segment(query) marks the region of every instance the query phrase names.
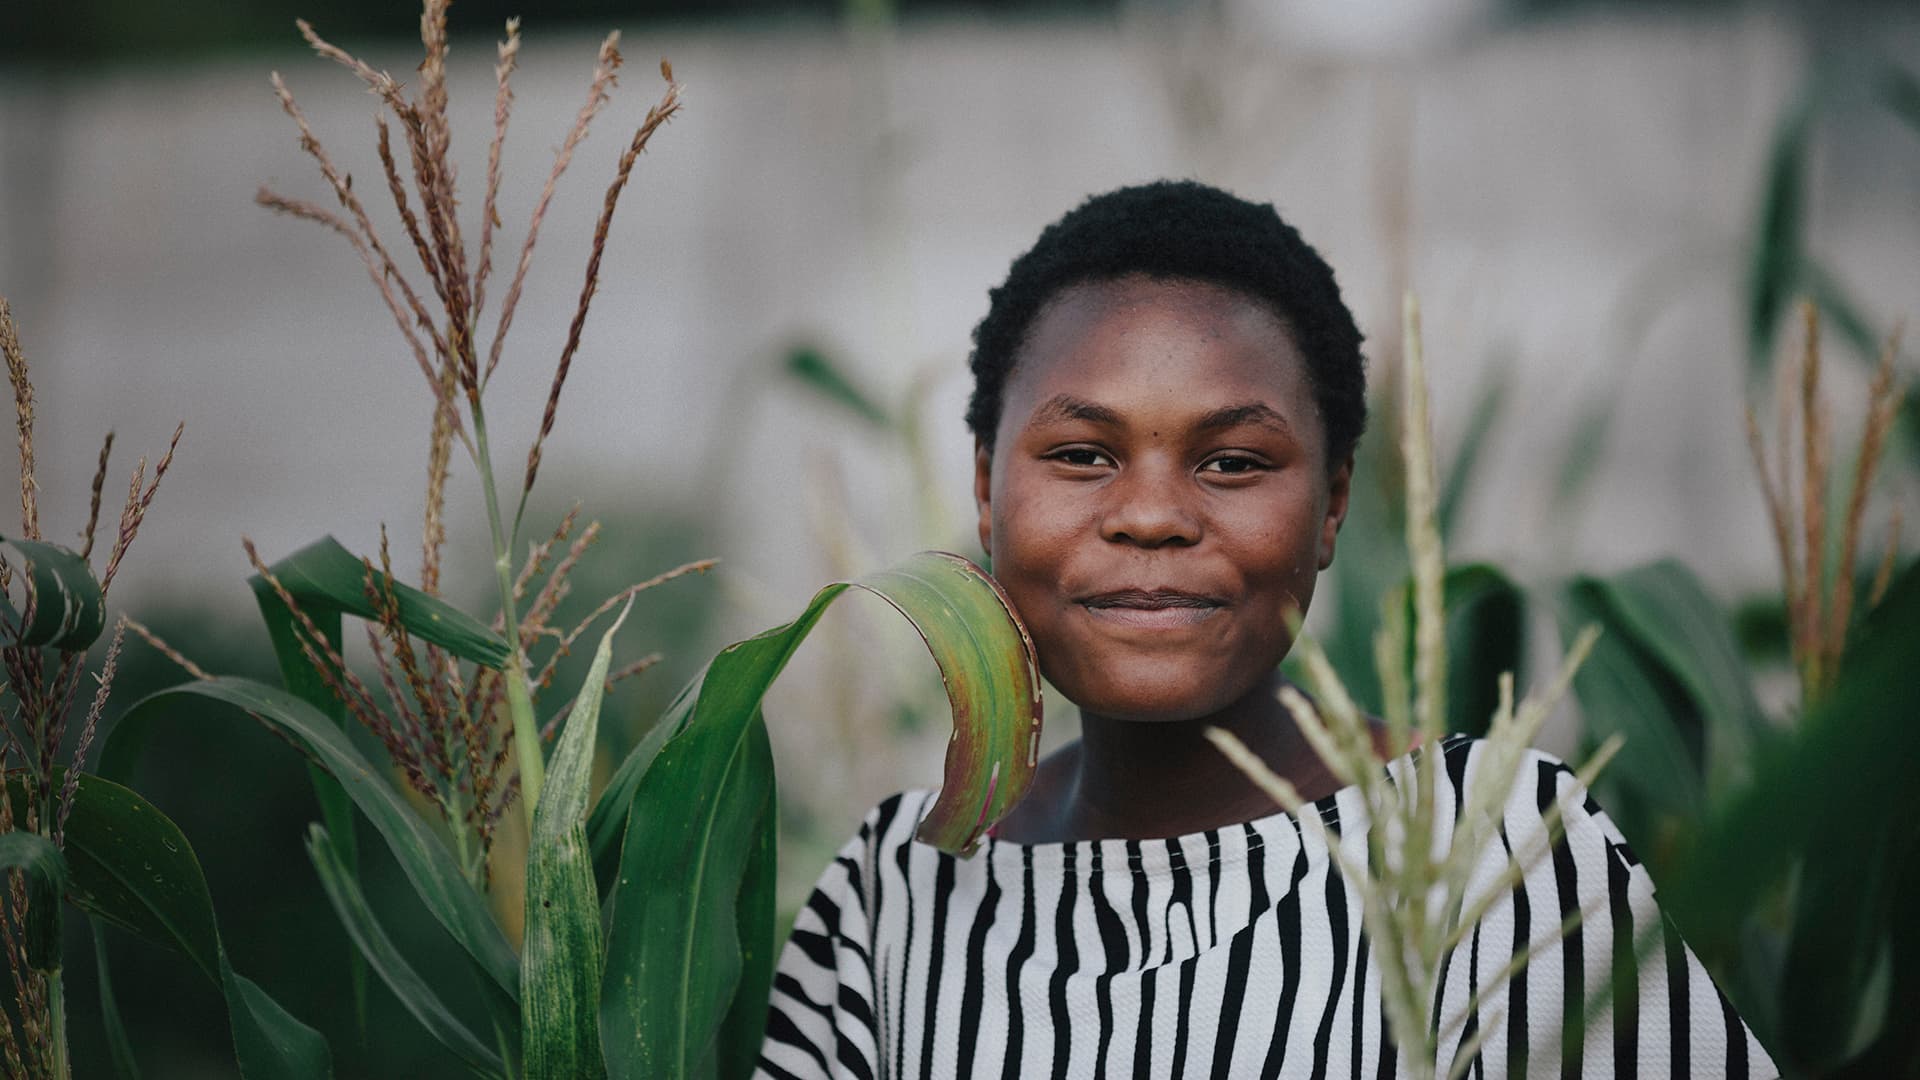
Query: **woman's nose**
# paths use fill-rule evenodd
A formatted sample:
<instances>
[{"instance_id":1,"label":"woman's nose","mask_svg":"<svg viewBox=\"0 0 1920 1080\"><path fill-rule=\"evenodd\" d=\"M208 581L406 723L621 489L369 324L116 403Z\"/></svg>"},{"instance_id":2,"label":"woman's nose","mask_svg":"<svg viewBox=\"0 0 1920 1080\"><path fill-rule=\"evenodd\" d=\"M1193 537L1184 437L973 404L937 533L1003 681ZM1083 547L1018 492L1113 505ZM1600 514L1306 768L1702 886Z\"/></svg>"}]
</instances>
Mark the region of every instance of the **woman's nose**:
<instances>
[{"instance_id":1,"label":"woman's nose","mask_svg":"<svg viewBox=\"0 0 1920 1080\"><path fill-rule=\"evenodd\" d=\"M1101 537L1106 540L1152 548L1170 545L1189 546L1198 542L1202 532L1199 517L1191 503L1192 494L1182 482L1185 478L1178 468L1131 462L1107 489L1107 502L1101 519Z\"/></svg>"}]
</instances>

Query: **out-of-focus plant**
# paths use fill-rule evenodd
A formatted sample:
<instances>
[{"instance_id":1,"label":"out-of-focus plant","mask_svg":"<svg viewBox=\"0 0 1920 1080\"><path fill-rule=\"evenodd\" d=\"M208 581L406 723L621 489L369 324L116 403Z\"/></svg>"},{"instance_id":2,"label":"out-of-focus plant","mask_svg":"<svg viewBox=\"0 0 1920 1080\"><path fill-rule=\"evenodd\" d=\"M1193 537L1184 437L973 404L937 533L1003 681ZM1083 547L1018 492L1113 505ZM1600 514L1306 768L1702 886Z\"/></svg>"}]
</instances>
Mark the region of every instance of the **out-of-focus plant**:
<instances>
[{"instance_id":1,"label":"out-of-focus plant","mask_svg":"<svg viewBox=\"0 0 1920 1080\"><path fill-rule=\"evenodd\" d=\"M1837 91L1862 71L1869 73L1871 97L1916 134L1920 134L1920 77L1896 63L1859 64L1850 57L1848 65L1814 71L1776 120L1751 241L1743 300L1746 313L1749 373L1757 379L1769 374L1783 325L1789 320L1796 297L1806 296L1822 310L1855 356L1870 363L1878 356L1882 339L1839 275L1817 254L1807 232L1810 172L1816 122ZM1910 386L1895 408L1906 430L1909 461L1920 462L1920 387Z\"/></svg>"},{"instance_id":2,"label":"out-of-focus plant","mask_svg":"<svg viewBox=\"0 0 1920 1080\"><path fill-rule=\"evenodd\" d=\"M1609 775L1608 806L1660 885L1680 929L1790 1076L1912 1076L1920 1066L1920 1040L1900 1018L1920 1009L1920 953L1901 913L1920 903L1920 828L1908 770L1914 757L1912 656L1920 644L1920 595L1913 568L1898 574L1898 506L1887 514L1888 537L1871 576L1860 574L1873 487L1901 399L1890 341L1870 382L1859 449L1846 474L1836 467L1821 380L1820 322L1811 304L1803 306L1804 347L1778 375L1771 451L1754 409L1747 410L1747 434L1781 564L1784 618L1777 625L1801 691L1785 717L1769 718L1754 684L1768 660L1748 658L1725 611L1689 571L1670 560L1607 577L1577 577L1566 590L1568 620L1596 619L1608 635L1574 685L1590 736L1625 731L1629 747Z\"/></svg>"},{"instance_id":3,"label":"out-of-focus plant","mask_svg":"<svg viewBox=\"0 0 1920 1080\"><path fill-rule=\"evenodd\" d=\"M1408 297L1405 312L1406 359L1401 447L1407 485L1406 542L1412 560L1411 683L1403 665L1410 638L1406 607L1397 598L1386 606L1375 642L1376 671L1384 692L1387 746L1396 752L1416 742L1423 748L1407 773L1391 779L1368 717L1353 699L1323 650L1309 637L1296 640L1315 700L1286 685L1280 696L1302 732L1337 779L1358 789L1366 807L1367 856L1363 864L1343 854L1338 838L1291 786L1228 732L1212 728L1208 735L1235 764L1308 827L1326 830L1329 855L1362 899L1364 923L1380 965L1383 1006L1402 1059L1415 1077L1432 1080L1447 1048L1457 1045L1447 1077L1460 1077L1475 1062L1481 1041L1499 1026L1490 1020L1463 1040L1459 1028L1475 1006L1444 1023L1436 1013L1444 959L1552 846L1560 832L1561 803L1545 811L1547 845L1508 853L1506 873L1476 893L1469 890L1473 875L1502 833L1499 820L1528 747L1593 645L1599 631L1590 628L1578 636L1550 685L1516 704L1511 672L1500 677L1498 702L1485 729L1485 764L1476 772L1444 851L1434 846L1441 738L1461 725L1449 721L1445 563L1440 532L1427 392L1416 304ZM1513 962L1476 988L1475 1002L1507 983L1535 952L1567 936L1587 912L1579 910L1542 938L1516 950ZM1580 772L1577 790L1585 789L1621 745L1618 736L1600 748Z\"/></svg>"},{"instance_id":4,"label":"out-of-focus plant","mask_svg":"<svg viewBox=\"0 0 1920 1080\"><path fill-rule=\"evenodd\" d=\"M1853 623L1857 564L1871 485L1882 459L1899 402L1894 383L1893 361L1898 351L1898 336L1888 340L1870 385L1861 440L1839 530L1837 558L1831 548L1826 520L1828 493L1835 489L1828 417L1820 393L1821 365L1818 310L1809 302L1802 305L1805 344L1798 367L1783 367L1777 396L1777 470L1770 468L1756 413L1750 406L1746 415L1749 444L1767 506L1781 566L1788 620L1790 653L1801 684L1803 711L1832 690ZM1896 506L1889 518L1887 540L1867 598L1867 610L1878 604L1890 583L1898 551L1901 516ZM1796 415L1800 424L1802 477L1796 493L1790 432ZM1785 388L1796 383L1797 394Z\"/></svg>"},{"instance_id":5,"label":"out-of-focus plant","mask_svg":"<svg viewBox=\"0 0 1920 1080\"><path fill-rule=\"evenodd\" d=\"M945 788L920 835L945 850L964 852L1023 795L1033 768L1040 713L1033 651L996 586L966 560L931 553L820 592L798 620L723 650L683 691L594 799L591 782L603 694L614 679L644 669L650 659L612 669L612 640L640 591L711 564L697 561L618 591L569 631L548 625L573 568L600 531L591 523L573 541L574 512L515 569L517 533L595 288L612 212L647 140L678 108L679 88L663 63L668 88L623 151L594 233L584 283L509 521L495 490L483 402L554 186L610 91L620 61L615 34L603 43L590 88L537 204L484 361L477 328L485 307L504 137L520 37L512 20L498 51L496 106L476 262L469 262L459 228L447 119L445 0L426 0L421 25L425 54L417 96L299 24L312 48L356 73L382 102L376 150L399 216L440 307L432 312L380 239L348 176L333 163L277 73L273 86L342 211L262 190L261 204L339 231L355 247L434 393L420 586L397 582L383 528L378 565L325 538L269 566L247 541L255 591L286 687L209 674L157 637L146 635L197 678L133 706L109 736L101 767L108 776L128 776L155 721L182 710L220 706L250 714L309 758L323 816L307 835L307 853L357 955L429 1034L475 1075L549 1077L745 1076L756 1060L774 959L773 763L759 701L827 605L851 584L879 594L914 622L940 666L956 719ZM464 952L488 1013L485 1026L459 1014L385 930L359 879L355 811L376 829L426 909ZM467 447L483 485L500 604L490 626L439 598L445 485L453 441ZM250 987L228 998L243 1076L316 1077L331 1073L327 1042ZM573 699L539 719L557 661L595 622L621 605ZM343 656L343 616L362 619L384 702ZM495 825L517 800L528 825L525 853L495 845ZM514 892L524 921L518 945L496 920L488 893ZM161 923L128 928L201 959L204 943ZM347 734L348 716L377 739L388 761L371 761ZM410 192L391 147L388 117L399 124L413 177Z\"/></svg>"},{"instance_id":6,"label":"out-of-focus plant","mask_svg":"<svg viewBox=\"0 0 1920 1080\"><path fill-rule=\"evenodd\" d=\"M0 297L0 343L15 404L20 466L21 529L1 540L18 562L0 554L0 665L4 665L4 739L0 747L6 789L0 792L0 866L7 869L4 895L0 895L0 950L4 952L14 996L11 1008L0 1010L0 1069L8 1077L70 1077L61 941L63 895L101 918L125 918L124 907L90 902L90 850L103 839L103 830L129 824L103 807L101 786L80 782L112 684L127 620L117 622L77 737L68 739L68 723L86 671L86 654L105 629L105 597L171 463L185 425L179 426L148 481L144 456L138 463L99 577L92 567L100 507L114 436L107 433L92 482L89 513L78 552L43 538L38 511L34 437L35 402L29 367L8 303ZM70 864L82 870L74 881Z\"/></svg>"}]
</instances>

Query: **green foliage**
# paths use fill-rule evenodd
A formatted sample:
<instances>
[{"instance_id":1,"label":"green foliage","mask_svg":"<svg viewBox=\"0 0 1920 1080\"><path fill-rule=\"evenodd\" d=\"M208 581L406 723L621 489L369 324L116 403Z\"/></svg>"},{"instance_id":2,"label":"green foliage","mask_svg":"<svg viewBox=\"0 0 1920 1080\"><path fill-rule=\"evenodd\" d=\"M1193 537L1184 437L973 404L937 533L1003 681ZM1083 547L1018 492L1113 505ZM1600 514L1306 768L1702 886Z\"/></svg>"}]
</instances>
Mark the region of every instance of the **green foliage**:
<instances>
[{"instance_id":1,"label":"green foliage","mask_svg":"<svg viewBox=\"0 0 1920 1080\"><path fill-rule=\"evenodd\" d=\"M210 706L250 713L325 770L385 841L422 902L488 980L496 1000L519 994L520 1008L492 1009L497 1036L511 1049L524 1046L525 1076L590 1076L602 1062L616 1076L686 1075L711 1067L730 1077L750 1073L773 974L775 856L772 757L759 707L767 688L833 599L854 585L884 598L920 629L950 691L956 728L942 796L920 835L950 850L966 849L1025 792L1038 725L1037 669L1023 633L991 580L963 559L927 553L860 581L824 588L797 621L726 649L698 676L617 774L588 816L588 782L613 630L607 630L555 751L528 861L526 945L517 957L443 842L329 716L292 693L239 677L204 679L148 696L131 707L109 737L100 768L112 776L131 774L157 721L207 717ZM380 925L357 877L324 827L312 827L306 848L334 910L373 971L433 1037L479 1074L518 1071L451 1009ZM253 984L227 977L198 865L163 876L173 890L144 906L124 898L92 904L126 929L185 952L229 988L234 1020L273 1033L293 1023ZM91 852L94 790L127 791L89 776L73 818L75 859ZM619 860L619 881L601 905L592 870L594 856ZM76 890L109 880L76 867ZM310 1075L297 1060L275 1075ZM165 840L141 834L127 852ZM192 853L169 823L178 851ZM602 922L608 930L602 979Z\"/></svg>"},{"instance_id":2,"label":"green foliage","mask_svg":"<svg viewBox=\"0 0 1920 1080\"><path fill-rule=\"evenodd\" d=\"M222 945L210 896L196 856L186 838L168 818L132 790L94 776L81 775L63 845L70 875L66 897L96 921L113 925L153 943L184 953L222 992L228 1005L235 1053L243 1078L295 1078L331 1076L330 1056L324 1038L280 1007L265 991L233 970ZM102 985L110 985L104 949L98 955ZM18 804L26 794L18 782L9 785L9 794Z\"/></svg>"},{"instance_id":3,"label":"green foliage","mask_svg":"<svg viewBox=\"0 0 1920 1080\"><path fill-rule=\"evenodd\" d=\"M324 827L314 823L309 830L307 853L332 907L355 946L401 1004L430 1035L481 1075L500 1076L506 1068L499 1058L442 1000L430 984L414 969L381 926L365 896L354 872L342 859Z\"/></svg>"},{"instance_id":4,"label":"green foliage","mask_svg":"<svg viewBox=\"0 0 1920 1080\"><path fill-rule=\"evenodd\" d=\"M521 1010L527 1076L534 1078L604 1077L598 1018L603 961L598 896L585 829L590 776L600 710L612 652L612 637L626 617L625 611L601 637L591 667L549 763L546 791L535 811L526 867L526 923L523 947Z\"/></svg>"},{"instance_id":5,"label":"green foliage","mask_svg":"<svg viewBox=\"0 0 1920 1080\"><path fill-rule=\"evenodd\" d=\"M916 835L944 850L964 853L1022 797L1031 778L1039 721L1038 675L1029 643L996 586L977 568L955 556L923 552L894 568L821 590L797 620L724 649L661 722L675 732L635 782L613 895L600 1028L611 1076L689 1076L717 1060L732 1070L750 1068L752 1055L741 1039L756 1043L773 965L772 756L759 708L764 694L833 599L855 585L882 597L917 626L940 667L953 708L955 731L941 795Z\"/></svg>"},{"instance_id":6,"label":"green foliage","mask_svg":"<svg viewBox=\"0 0 1920 1080\"><path fill-rule=\"evenodd\" d=\"M38 971L57 970L61 965L59 951L61 922L59 918L61 898L67 887L66 863L58 847L46 838L30 832L15 831L0 834L0 868L25 870L28 911L24 948L28 963Z\"/></svg>"},{"instance_id":7,"label":"green foliage","mask_svg":"<svg viewBox=\"0 0 1920 1080\"><path fill-rule=\"evenodd\" d=\"M896 426L886 411L865 391L860 388L819 349L802 345L789 350L785 360L785 372L822 398L837 405L855 417L882 429L890 429Z\"/></svg>"},{"instance_id":8,"label":"green foliage","mask_svg":"<svg viewBox=\"0 0 1920 1080\"><path fill-rule=\"evenodd\" d=\"M23 557L27 566L28 606L34 617L23 629L18 642L20 646L72 650L88 648L100 635L105 625L103 591L87 561L76 553L56 544L33 540L0 538ZM16 623L20 617L4 594L0 594L0 611Z\"/></svg>"},{"instance_id":9,"label":"green foliage","mask_svg":"<svg viewBox=\"0 0 1920 1080\"><path fill-rule=\"evenodd\" d=\"M1759 747L1750 779L1727 792L1689 833L1662 881L1662 899L1706 963L1736 973L1735 985L1756 986L1776 999L1742 1010L1776 1018L1777 1028L1761 1035L1793 1066L1815 1075L1908 1076L1920 1062L1910 1018L1920 1010L1920 955L1908 917L1920 900L1920 789L1911 783L1912 762L1920 759L1920 685L1911 674L1914 645L1920 641L1920 564L1910 564L1868 620L1831 695L1791 731ZM1784 941L1779 947L1753 948L1754 933ZM1791 913L1786 928L1772 914L1784 898ZM1763 968L1742 977L1741 966Z\"/></svg>"},{"instance_id":10,"label":"green foliage","mask_svg":"<svg viewBox=\"0 0 1920 1080\"><path fill-rule=\"evenodd\" d=\"M130 777L152 723L188 711L177 706L196 706L197 719L220 706L252 715L288 741L340 782L347 795L383 838L428 910L472 959L478 970L503 994L517 1002L519 987L518 959L479 895L440 839L390 784L383 771L368 761L333 722L308 703L280 689L246 679L225 677L194 681L147 697L130 707L108 739L100 763L102 776Z\"/></svg>"}]
</instances>

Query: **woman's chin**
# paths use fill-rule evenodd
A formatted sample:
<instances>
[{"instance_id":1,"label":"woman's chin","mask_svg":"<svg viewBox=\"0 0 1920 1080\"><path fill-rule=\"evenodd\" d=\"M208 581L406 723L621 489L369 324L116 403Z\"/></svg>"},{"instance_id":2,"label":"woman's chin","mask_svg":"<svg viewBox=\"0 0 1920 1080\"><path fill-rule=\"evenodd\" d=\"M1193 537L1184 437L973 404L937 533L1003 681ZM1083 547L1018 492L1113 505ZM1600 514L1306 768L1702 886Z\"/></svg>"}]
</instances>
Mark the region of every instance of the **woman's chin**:
<instances>
[{"instance_id":1,"label":"woman's chin","mask_svg":"<svg viewBox=\"0 0 1920 1080\"><path fill-rule=\"evenodd\" d=\"M1234 698L1220 696L1217 685L1200 680L1185 680L1177 683L1116 685L1110 684L1077 696L1068 692L1066 696L1078 706L1083 714L1132 723L1174 723L1192 721L1216 714L1231 704ZM1212 693L1195 693L1199 687L1217 691Z\"/></svg>"}]
</instances>

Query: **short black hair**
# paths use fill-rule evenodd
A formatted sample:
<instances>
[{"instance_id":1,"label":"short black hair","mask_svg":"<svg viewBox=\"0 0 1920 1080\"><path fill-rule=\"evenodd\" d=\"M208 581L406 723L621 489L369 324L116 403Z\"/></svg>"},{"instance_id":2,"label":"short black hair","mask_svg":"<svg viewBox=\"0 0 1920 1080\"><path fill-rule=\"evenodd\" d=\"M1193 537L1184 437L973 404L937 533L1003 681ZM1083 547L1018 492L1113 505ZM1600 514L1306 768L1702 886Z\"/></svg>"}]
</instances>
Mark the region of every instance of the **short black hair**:
<instances>
[{"instance_id":1,"label":"short black hair","mask_svg":"<svg viewBox=\"0 0 1920 1080\"><path fill-rule=\"evenodd\" d=\"M1308 364L1308 374L1325 429L1329 469L1334 468L1352 452L1366 424L1365 363L1360 348L1362 336L1341 297L1331 267L1269 204L1256 204L1195 181L1160 181L1092 196L1045 229L1031 249L1014 261L1004 283L989 292L989 310L974 331L971 367L976 383L967 414L968 427L990 452L1002 411L1004 386L1034 320L1050 300L1068 287L1140 274L1161 280L1189 280L1218 285L1269 304L1291 331Z\"/></svg>"}]
</instances>

